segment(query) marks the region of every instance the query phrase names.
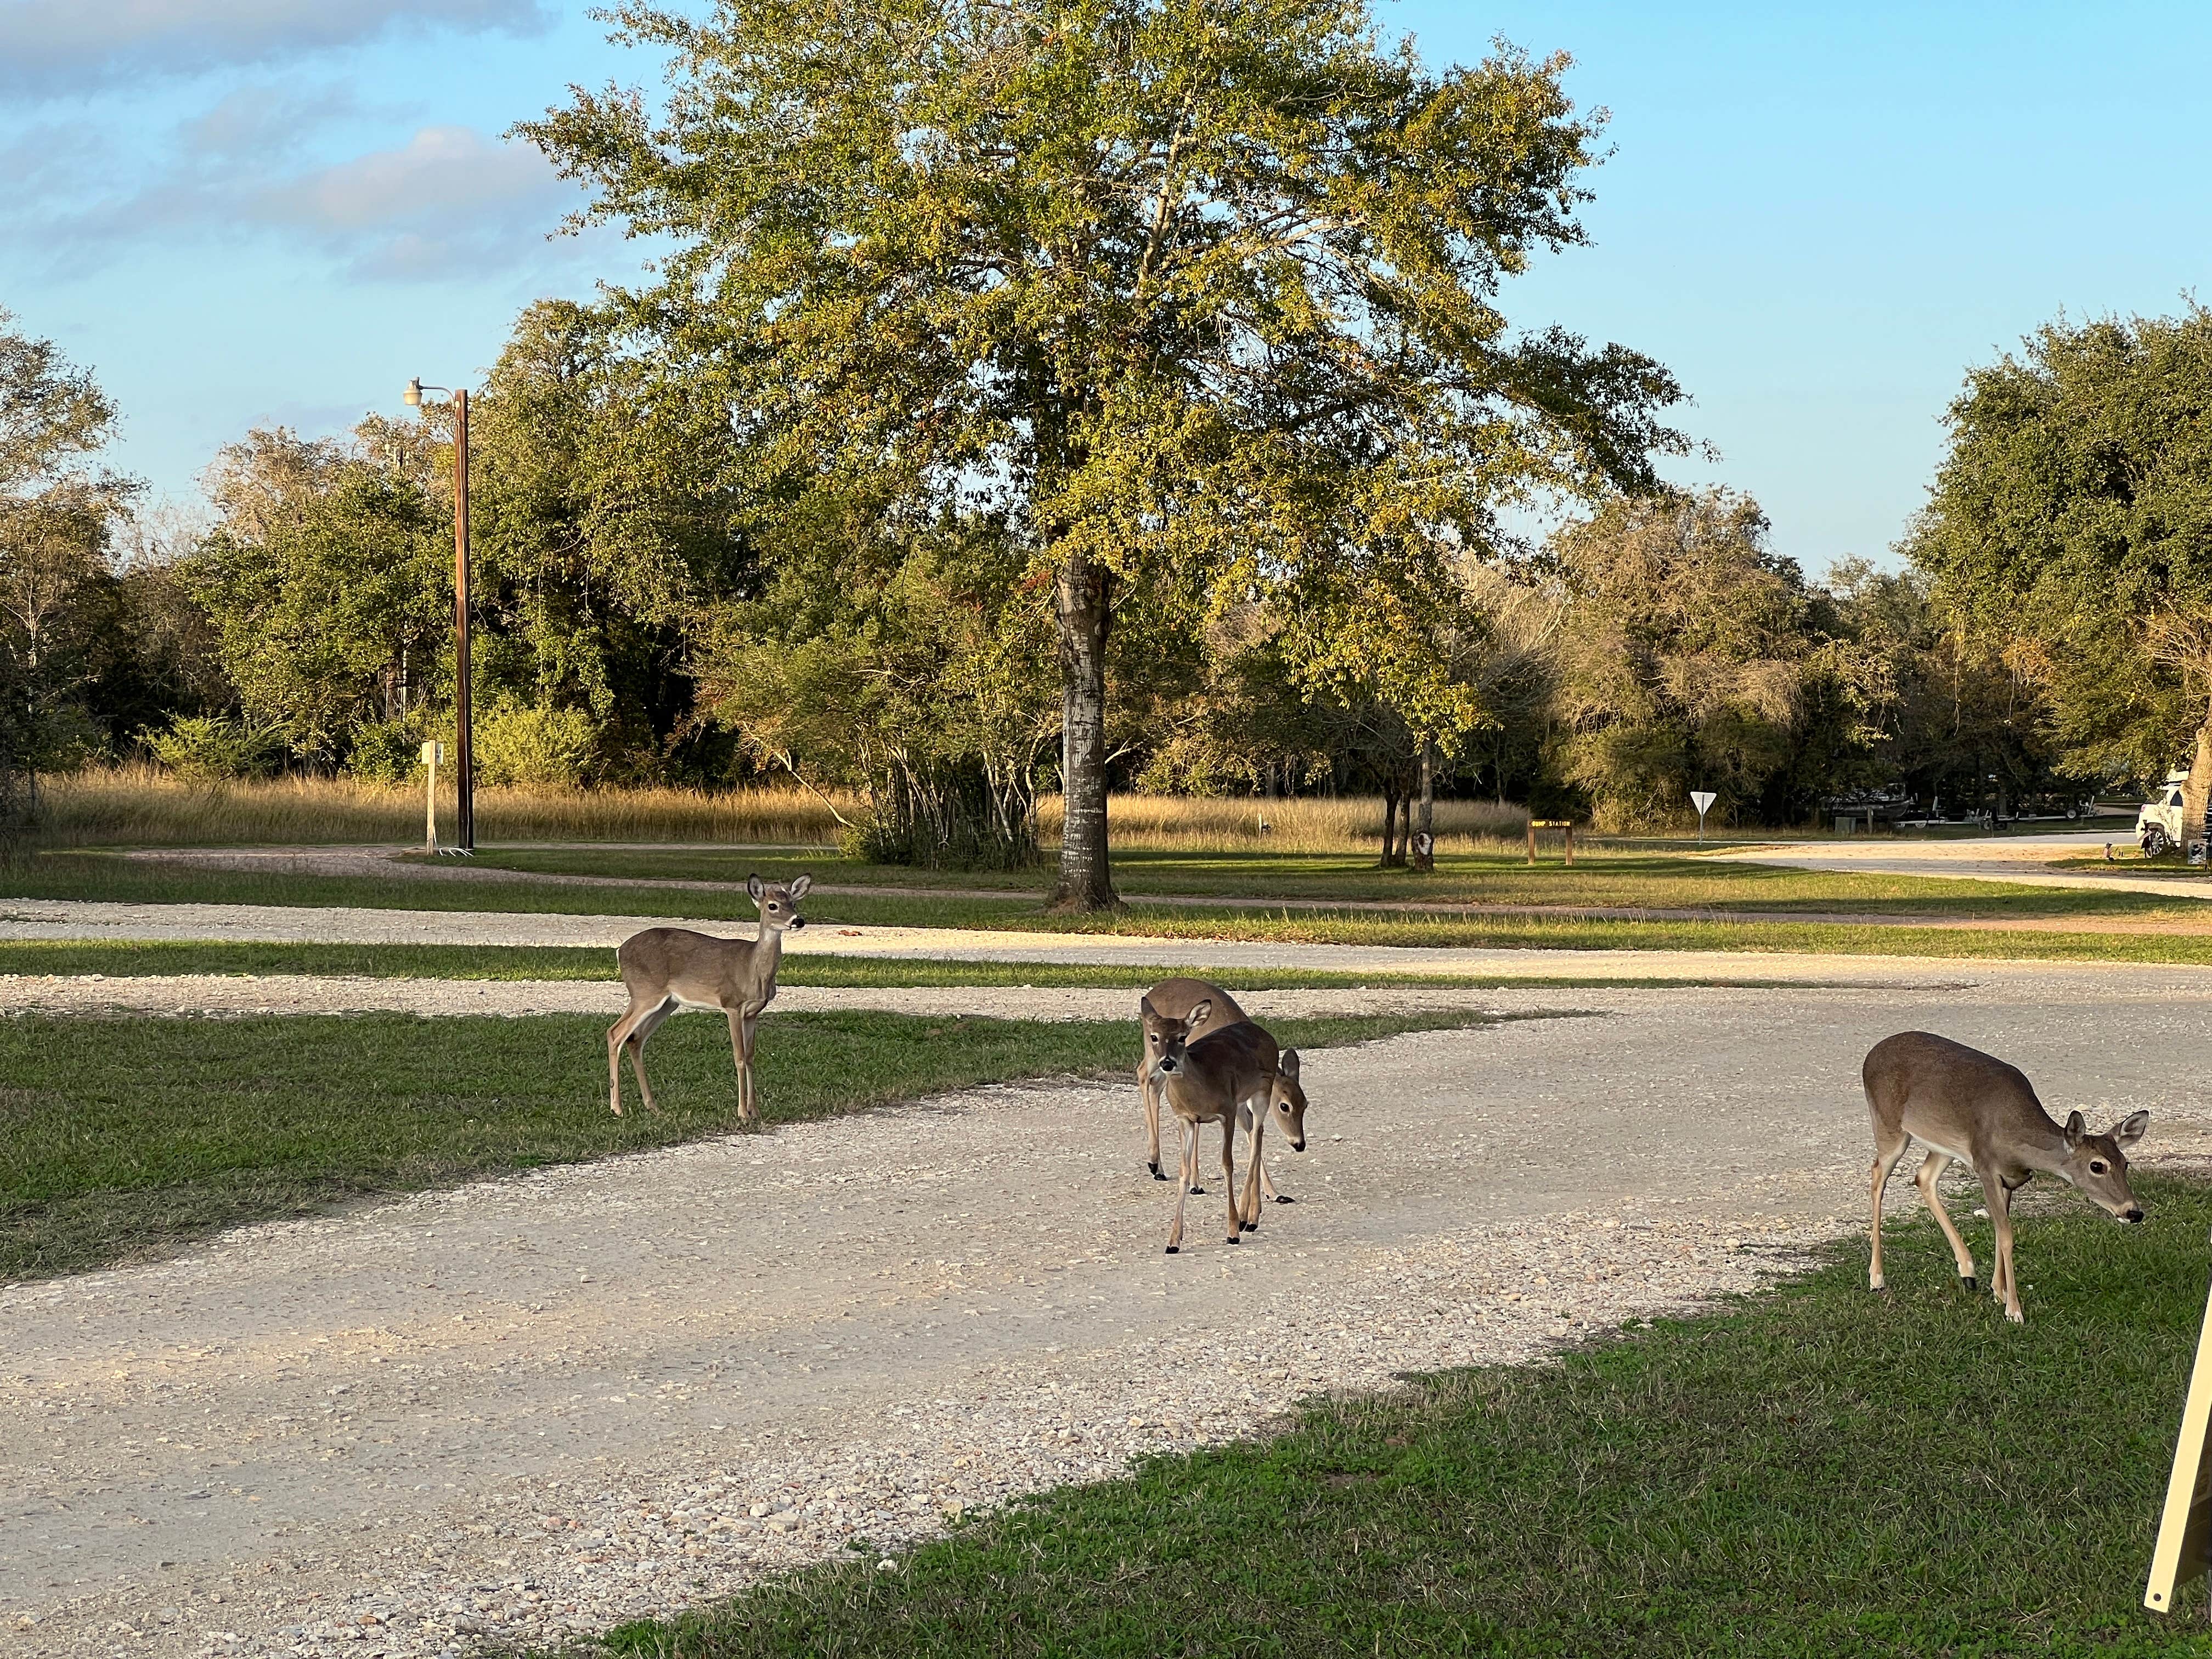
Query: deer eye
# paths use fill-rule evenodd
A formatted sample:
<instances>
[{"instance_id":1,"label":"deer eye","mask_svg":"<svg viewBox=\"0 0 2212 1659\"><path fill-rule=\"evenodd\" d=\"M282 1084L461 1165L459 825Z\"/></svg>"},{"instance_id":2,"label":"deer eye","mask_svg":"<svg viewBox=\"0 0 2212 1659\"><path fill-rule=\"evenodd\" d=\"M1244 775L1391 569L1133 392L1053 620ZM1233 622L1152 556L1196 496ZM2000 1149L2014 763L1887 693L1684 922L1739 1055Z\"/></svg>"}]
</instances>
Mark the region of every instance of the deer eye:
<instances>
[{"instance_id":1,"label":"deer eye","mask_svg":"<svg viewBox=\"0 0 2212 1659\"><path fill-rule=\"evenodd\" d=\"M2106 1173L2108 1166L2103 1159L2093 1159L2090 1164L2090 1170L2093 1174L2100 1175Z\"/></svg>"}]
</instances>

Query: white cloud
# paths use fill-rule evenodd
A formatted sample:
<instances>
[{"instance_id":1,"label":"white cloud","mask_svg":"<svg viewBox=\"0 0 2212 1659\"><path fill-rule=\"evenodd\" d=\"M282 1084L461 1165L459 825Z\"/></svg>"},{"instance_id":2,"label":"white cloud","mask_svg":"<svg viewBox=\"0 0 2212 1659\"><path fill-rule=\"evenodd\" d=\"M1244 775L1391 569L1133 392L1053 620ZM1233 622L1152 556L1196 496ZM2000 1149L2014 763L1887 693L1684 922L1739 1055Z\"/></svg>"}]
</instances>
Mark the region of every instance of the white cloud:
<instances>
[{"instance_id":1,"label":"white cloud","mask_svg":"<svg viewBox=\"0 0 2212 1659\"><path fill-rule=\"evenodd\" d=\"M298 177L272 182L249 192L240 207L260 222L305 235L349 260L356 274L390 276L450 275L457 262L507 264L520 258L552 228L578 197L533 147L500 143L467 126L428 126L397 149L363 155Z\"/></svg>"},{"instance_id":2,"label":"white cloud","mask_svg":"<svg viewBox=\"0 0 2212 1659\"><path fill-rule=\"evenodd\" d=\"M543 0L0 0L0 91L53 95L87 90L125 76L192 74L224 66L261 64L364 42L400 27L523 33L544 29L553 19Z\"/></svg>"},{"instance_id":3,"label":"white cloud","mask_svg":"<svg viewBox=\"0 0 2212 1659\"><path fill-rule=\"evenodd\" d=\"M0 229L19 250L40 249L58 270L93 269L123 249L205 238L235 245L243 232L307 246L355 277L410 280L475 276L541 261L565 264L577 256L576 244L550 247L544 238L582 198L532 146L501 142L470 126L425 125L400 144L314 167L289 161L355 112L341 88L291 93L257 88L240 91L173 131L170 161L157 173L117 187L116 161L79 128L57 125L0 145L0 175L13 171L27 187L10 199L0 194Z\"/></svg>"}]
</instances>

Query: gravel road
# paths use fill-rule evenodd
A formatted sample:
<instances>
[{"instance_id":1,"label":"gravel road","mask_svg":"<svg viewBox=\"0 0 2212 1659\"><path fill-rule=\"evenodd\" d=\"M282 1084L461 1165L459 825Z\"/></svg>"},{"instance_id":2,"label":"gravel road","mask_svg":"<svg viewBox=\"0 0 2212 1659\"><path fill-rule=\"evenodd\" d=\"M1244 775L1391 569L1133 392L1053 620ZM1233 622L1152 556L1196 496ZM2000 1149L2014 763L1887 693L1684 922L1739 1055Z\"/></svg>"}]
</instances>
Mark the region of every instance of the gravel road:
<instances>
[{"instance_id":1,"label":"gravel road","mask_svg":"<svg viewBox=\"0 0 2212 1659\"><path fill-rule=\"evenodd\" d=\"M2153 1110L2148 1164L2212 1151L2212 1115L2173 1099L2185 1062L2212 1034L2212 979L2202 974L1975 965L1971 978L1827 988L1490 992L1491 1006L1590 1010L1587 1017L1419 1034L1310 1058L1311 1151L1273 1153L1279 1182L1298 1198L1234 1249L1219 1240L1218 1191L1193 1200L1186 1252L1164 1257L1167 1190L1140 1176L1132 1090L1073 1083L991 1089L860 1117L694 1145L230 1234L178 1261L0 1291L0 1647L28 1654L434 1654L593 1632L866 1543L871 1554L1022 1491L1113 1474L1130 1455L1255 1432L1302 1395L1447 1364L1526 1359L1596 1328L1757 1282L1820 1238L1858 1227L1866 1133L1855 1070L1878 1036L1926 1024L2022 1062L2057 1109ZM2033 1219L2020 1245L2033 1284Z\"/></svg>"},{"instance_id":2,"label":"gravel road","mask_svg":"<svg viewBox=\"0 0 2212 1659\"><path fill-rule=\"evenodd\" d=\"M2051 867L2055 860L2096 855L2108 842L2124 848L2133 842L2130 832L2076 832L2042 835L2000 836L1923 842L1875 837L1865 840L1777 844L1707 854L1717 860L1747 862L1836 873L1887 874L1938 878L1986 880L2011 884L2139 894L2200 900L2212 899L2212 884L2191 877L2144 875L2122 866L2111 872Z\"/></svg>"},{"instance_id":3,"label":"gravel road","mask_svg":"<svg viewBox=\"0 0 2212 1659\"><path fill-rule=\"evenodd\" d=\"M483 1015L516 1017L565 1012L598 1013L612 1022L627 1006L620 984L603 981L495 981L292 975L0 976L0 1009L18 1012L240 1016L391 1011L431 1016ZM953 1014L1054 1021L1133 1018L1135 990L1085 988L844 988L781 987L771 1013L861 1009L928 1016ZM1241 998L1248 1011L1261 1018L1492 1007L1495 993L1477 989L1391 988L1378 989L1263 991Z\"/></svg>"}]
</instances>

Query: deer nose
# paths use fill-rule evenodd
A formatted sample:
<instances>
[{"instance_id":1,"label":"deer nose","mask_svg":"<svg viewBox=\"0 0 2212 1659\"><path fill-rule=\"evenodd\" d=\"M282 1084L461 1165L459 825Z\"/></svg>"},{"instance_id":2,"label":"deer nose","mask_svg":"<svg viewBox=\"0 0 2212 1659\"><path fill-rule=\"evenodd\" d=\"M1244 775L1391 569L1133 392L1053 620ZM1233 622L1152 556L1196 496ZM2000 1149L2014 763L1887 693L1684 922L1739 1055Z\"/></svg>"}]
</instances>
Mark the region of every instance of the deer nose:
<instances>
[{"instance_id":1,"label":"deer nose","mask_svg":"<svg viewBox=\"0 0 2212 1659\"><path fill-rule=\"evenodd\" d=\"M800 915L793 915L787 926L791 929L795 930L804 928L806 925L805 918Z\"/></svg>"},{"instance_id":2,"label":"deer nose","mask_svg":"<svg viewBox=\"0 0 2212 1659\"><path fill-rule=\"evenodd\" d=\"M1306 1150L1306 1143L1302 1138L1291 1143L1294 1151L1302 1153Z\"/></svg>"},{"instance_id":3,"label":"deer nose","mask_svg":"<svg viewBox=\"0 0 2212 1659\"><path fill-rule=\"evenodd\" d=\"M1172 1057L1163 1057L1159 1063L1158 1069L1164 1073L1172 1073L1179 1069L1177 1062Z\"/></svg>"},{"instance_id":4,"label":"deer nose","mask_svg":"<svg viewBox=\"0 0 2212 1659\"><path fill-rule=\"evenodd\" d=\"M2143 1223L2145 1218L2144 1212L2138 1206L2132 1206L2122 1213L2122 1219L2130 1224Z\"/></svg>"}]
</instances>

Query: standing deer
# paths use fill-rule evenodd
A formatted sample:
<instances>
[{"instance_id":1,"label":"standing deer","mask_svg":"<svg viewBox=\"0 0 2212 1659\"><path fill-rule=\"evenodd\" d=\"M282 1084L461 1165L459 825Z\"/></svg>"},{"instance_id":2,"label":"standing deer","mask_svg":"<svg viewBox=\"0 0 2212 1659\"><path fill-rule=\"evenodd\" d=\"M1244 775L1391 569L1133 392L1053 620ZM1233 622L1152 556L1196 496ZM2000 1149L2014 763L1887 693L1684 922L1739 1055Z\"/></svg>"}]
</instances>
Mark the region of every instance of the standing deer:
<instances>
[{"instance_id":1,"label":"standing deer","mask_svg":"<svg viewBox=\"0 0 2212 1659\"><path fill-rule=\"evenodd\" d=\"M748 877L748 890L759 909L759 927L754 939L727 939L680 928L656 927L633 935L618 948L619 971L629 997L629 1008L607 1034L611 1109L621 1115L619 1056L626 1046L647 1109L657 1110L641 1060L644 1043L668 1017L684 1006L720 1010L728 1019L738 1078L740 1121L759 1122L751 1067L757 1019L775 996L784 931L805 926L798 905L811 885L811 876L801 875L787 884L765 883L756 873Z\"/></svg>"},{"instance_id":2,"label":"standing deer","mask_svg":"<svg viewBox=\"0 0 2212 1659\"><path fill-rule=\"evenodd\" d=\"M1166 1254L1180 1252L1188 1195L1197 1188L1197 1158L1200 1125L1218 1121L1222 1127L1222 1165L1227 1206L1227 1243L1237 1243L1243 1232L1257 1230L1260 1205L1259 1150L1267 1117L1285 1079L1277 1044L1263 1029L1248 1020L1218 1026L1194 1040L1192 1030L1206 1024L1212 1008L1204 998L1181 1018L1170 1018L1145 999L1139 1005L1148 1053L1156 1056L1153 1069L1181 1129L1180 1178ZM1236 1187L1233 1146L1241 1115L1249 1111L1253 1129L1255 1158L1241 1200ZM1295 1092L1297 1061L1292 1053L1287 1081Z\"/></svg>"},{"instance_id":3,"label":"standing deer","mask_svg":"<svg viewBox=\"0 0 2212 1659\"><path fill-rule=\"evenodd\" d=\"M1202 1004L1208 1009L1203 1019L1191 1019L1191 1039L1249 1020L1248 1016L1230 994L1206 981L1176 975L1158 982L1142 999L1157 1012L1172 1020L1189 1018ZM1294 1049L1280 1055L1280 1074L1268 1103L1296 1152L1305 1151L1304 1117L1308 1104L1298 1077L1299 1059ZM1154 1073L1158 1062L1158 1040L1147 1028L1135 1072L1149 1139L1147 1166L1156 1181L1167 1179L1160 1166L1159 1146L1160 1079ZM1249 1151L1268 1200L1287 1205L1296 1200L1277 1190L1261 1155L1261 1127L1250 1104L1239 1109L1239 1124L1251 1137ZM1204 1188L1187 1181L1192 1193L1202 1194Z\"/></svg>"},{"instance_id":4,"label":"standing deer","mask_svg":"<svg viewBox=\"0 0 2212 1659\"><path fill-rule=\"evenodd\" d=\"M2014 1272L2010 1199L2037 1171L2053 1174L2074 1186L2121 1222L2141 1223L2145 1217L2130 1187L2125 1151L2143 1139L2149 1115L2137 1110L2103 1134L2088 1133L2081 1113L2073 1111L2063 1128L2050 1117L2021 1071L1988 1054L1936 1035L1908 1031L1883 1039L1867 1055L1862 1072L1876 1148L1872 1170L1870 1290L1882 1290L1881 1210L1886 1181L1913 1138L1929 1147L1915 1181L1952 1248L1960 1278L1969 1291L1978 1289L1972 1257L1941 1200L1936 1182L1953 1160L1968 1164L1981 1178L1996 1239L1992 1291L2012 1322L2024 1322Z\"/></svg>"},{"instance_id":5,"label":"standing deer","mask_svg":"<svg viewBox=\"0 0 2212 1659\"><path fill-rule=\"evenodd\" d=\"M1148 1008L1166 1020L1189 1022L1189 1036L1247 1021L1248 1016L1231 994L1212 984L1189 977L1176 976L1160 981L1140 999L1140 1008ZM1156 1073L1162 1051L1151 1024L1144 1025L1144 1046L1135 1069L1148 1137L1146 1166L1155 1180L1166 1181L1160 1158L1161 1081ZM1207 1012L1201 1018L1192 1018L1202 1006Z\"/></svg>"}]
</instances>

